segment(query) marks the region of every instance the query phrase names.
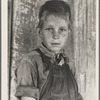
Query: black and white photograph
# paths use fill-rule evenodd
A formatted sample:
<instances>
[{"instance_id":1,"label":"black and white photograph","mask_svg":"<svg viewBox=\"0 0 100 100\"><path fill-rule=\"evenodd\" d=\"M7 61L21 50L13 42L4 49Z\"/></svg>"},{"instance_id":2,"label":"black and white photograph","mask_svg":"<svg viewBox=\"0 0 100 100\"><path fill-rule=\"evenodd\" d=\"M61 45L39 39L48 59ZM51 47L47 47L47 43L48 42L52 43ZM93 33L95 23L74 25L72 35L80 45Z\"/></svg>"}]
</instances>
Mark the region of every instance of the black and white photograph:
<instances>
[{"instance_id":1,"label":"black and white photograph","mask_svg":"<svg viewBox=\"0 0 100 100\"><path fill-rule=\"evenodd\" d=\"M99 38L98 33L98 0L7 0L7 25L5 24L7 27L2 34L7 36L7 39L3 40L7 43L7 49L2 50L3 52L7 51L7 56L5 59L6 52L3 56L2 75L2 99L5 97L9 100L98 100L98 85L99 79L98 81L99 74L98 76L99 71L98 60L98 42ZM2 27L4 28L4 24ZM2 45L5 46L5 44Z\"/></svg>"}]
</instances>

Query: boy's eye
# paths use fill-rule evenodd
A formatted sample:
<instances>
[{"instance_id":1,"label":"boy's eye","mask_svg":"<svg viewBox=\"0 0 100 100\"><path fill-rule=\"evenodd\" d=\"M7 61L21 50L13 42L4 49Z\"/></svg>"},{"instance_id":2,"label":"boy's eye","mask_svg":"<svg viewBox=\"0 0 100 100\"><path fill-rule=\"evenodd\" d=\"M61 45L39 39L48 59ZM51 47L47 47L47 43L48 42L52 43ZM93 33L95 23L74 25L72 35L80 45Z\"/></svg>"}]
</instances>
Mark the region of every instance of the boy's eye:
<instances>
[{"instance_id":1,"label":"boy's eye","mask_svg":"<svg viewBox=\"0 0 100 100\"><path fill-rule=\"evenodd\" d=\"M53 32L53 29L51 28L47 28L44 30L50 31L48 32Z\"/></svg>"},{"instance_id":2,"label":"boy's eye","mask_svg":"<svg viewBox=\"0 0 100 100\"><path fill-rule=\"evenodd\" d=\"M61 28L60 31L63 32L68 31L65 29Z\"/></svg>"}]
</instances>

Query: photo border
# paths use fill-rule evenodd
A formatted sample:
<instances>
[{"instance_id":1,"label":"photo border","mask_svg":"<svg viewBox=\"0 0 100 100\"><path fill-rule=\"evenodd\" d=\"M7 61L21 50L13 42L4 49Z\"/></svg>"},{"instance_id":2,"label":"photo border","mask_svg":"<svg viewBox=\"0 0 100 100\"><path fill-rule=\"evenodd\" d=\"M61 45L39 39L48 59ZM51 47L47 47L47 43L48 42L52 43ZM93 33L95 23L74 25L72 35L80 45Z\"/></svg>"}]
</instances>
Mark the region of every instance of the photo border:
<instances>
[{"instance_id":1,"label":"photo border","mask_svg":"<svg viewBox=\"0 0 100 100\"><path fill-rule=\"evenodd\" d=\"M1 88L0 86L1 90L0 88L1 95L0 93L1 100L8 100L9 98L9 94L8 90L9 92L8 87L9 87L8 84L9 84L8 81L9 83L8 76L8 0L1 0L0 2L1 8L0 15L1 13L0 19L1 25L0 29L1 33L0 35L1 41L1 46L0 44L1 50L0 54L1 58L1 62L0 63L1 63L0 74L1 72L0 76L1 80L0 81L1 85L0 83ZM98 95L97 100L99 100L100 96L99 89L100 89L99 85L100 81L100 75L99 70L100 72L99 63L99 56L100 58L99 52L100 42L100 38L99 34L100 28L99 24L100 22L99 18L100 14L100 10L98 9L100 9L99 2L100 4L99 0L96 0L96 34L97 32L96 37L96 60L97 58L96 63L97 68L96 71L97 69L96 77L97 75L96 82L97 80L97 84L96 88L97 86L97 91Z\"/></svg>"}]
</instances>

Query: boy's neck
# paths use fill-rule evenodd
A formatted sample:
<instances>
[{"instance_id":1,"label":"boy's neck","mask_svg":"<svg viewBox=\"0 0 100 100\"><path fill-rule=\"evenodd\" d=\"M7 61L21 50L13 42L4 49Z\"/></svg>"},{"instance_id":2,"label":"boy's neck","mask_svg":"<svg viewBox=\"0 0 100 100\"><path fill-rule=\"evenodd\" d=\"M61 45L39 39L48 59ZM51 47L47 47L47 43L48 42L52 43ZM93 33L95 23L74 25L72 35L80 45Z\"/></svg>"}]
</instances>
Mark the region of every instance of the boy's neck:
<instances>
[{"instance_id":1,"label":"boy's neck","mask_svg":"<svg viewBox=\"0 0 100 100\"><path fill-rule=\"evenodd\" d=\"M44 43L41 44L50 52L54 55L58 54L60 51L52 51L47 48L44 44Z\"/></svg>"},{"instance_id":2,"label":"boy's neck","mask_svg":"<svg viewBox=\"0 0 100 100\"><path fill-rule=\"evenodd\" d=\"M63 49L58 52L53 52L48 49L42 42L39 47L40 50L47 56L51 58L54 58L55 56L56 55L62 53L65 55L64 50Z\"/></svg>"}]
</instances>

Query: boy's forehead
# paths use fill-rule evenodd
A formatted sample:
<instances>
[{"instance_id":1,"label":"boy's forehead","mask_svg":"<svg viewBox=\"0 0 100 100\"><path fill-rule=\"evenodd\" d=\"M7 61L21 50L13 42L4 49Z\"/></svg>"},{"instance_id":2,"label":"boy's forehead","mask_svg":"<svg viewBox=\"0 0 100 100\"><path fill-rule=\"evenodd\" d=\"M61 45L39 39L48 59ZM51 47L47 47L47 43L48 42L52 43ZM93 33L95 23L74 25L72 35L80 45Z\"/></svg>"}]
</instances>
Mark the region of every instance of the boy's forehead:
<instances>
[{"instance_id":1,"label":"boy's forehead","mask_svg":"<svg viewBox=\"0 0 100 100\"><path fill-rule=\"evenodd\" d=\"M44 21L48 23L55 23L66 24L68 20L68 18L66 18L66 19L59 16L49 15L49 17L48 15Z\"/></svg>"},{"instance_id":2,"label":"boy's forehead","mask_svg":"<svg viewBox=\"0 0 100 100\"><path fill-rule=\"evenodd\" d=\"M44 19L43 21L49 21L47 22L54 20L52 21L56 20L55 21L65 20L67 23L69 20L69 15L64 16L60 15L49 14L45 16L44 16L43 20Z\"/></svg>"}]
</instances>

